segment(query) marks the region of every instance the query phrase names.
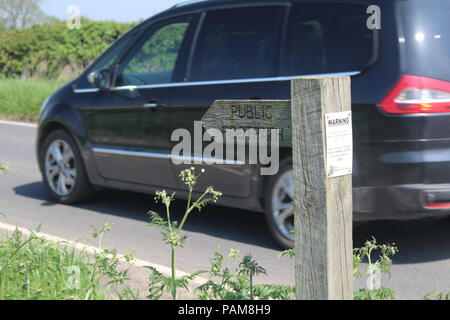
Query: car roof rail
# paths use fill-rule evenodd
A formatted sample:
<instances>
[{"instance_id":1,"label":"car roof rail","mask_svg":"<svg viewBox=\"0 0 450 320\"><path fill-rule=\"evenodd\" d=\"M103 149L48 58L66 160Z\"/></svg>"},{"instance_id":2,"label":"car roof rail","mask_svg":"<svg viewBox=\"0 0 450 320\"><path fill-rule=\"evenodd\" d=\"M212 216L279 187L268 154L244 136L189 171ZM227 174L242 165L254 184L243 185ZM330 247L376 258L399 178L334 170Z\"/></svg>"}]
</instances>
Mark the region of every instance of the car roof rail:
<instances>
[{"instance_id":1,"label":"car roof rail","mask_svg":"<svg viewBox=\"0 0 450 320\"><path fill-rule=\"evenodd\" d=\"M182 7L193 4L197 3L206 2L210 0L187 0L189 1L185 1L177 4L173 6L173 8L177 8Z\"/></svg>"}]
</instances>

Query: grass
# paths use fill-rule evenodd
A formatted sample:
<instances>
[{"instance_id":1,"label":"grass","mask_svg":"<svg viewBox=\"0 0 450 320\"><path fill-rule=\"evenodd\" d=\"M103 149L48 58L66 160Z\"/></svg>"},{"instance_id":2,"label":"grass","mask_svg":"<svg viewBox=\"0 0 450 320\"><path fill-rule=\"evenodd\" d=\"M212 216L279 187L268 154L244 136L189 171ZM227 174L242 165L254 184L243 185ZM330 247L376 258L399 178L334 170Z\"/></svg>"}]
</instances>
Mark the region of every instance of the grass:
<instances>
[{"instance_id":1,"label":"grass","mask_svg":"<svg viewBox=\"0 0 450 320\"><path fill-rule=\"evenodd\" d=\"M46 241L34 235L26 238L21 232L17 231L0 243L0 300L104 300L133 298L128 288L111 285L111 279L108 275L114 276L110 269L106 270L102 265L111 264L110 260L106 261L104 256L96 257L67 246Z\"/></svg>"},{"instance_id":2,"label":"grass","mask_svg":"<svg viewBox=\"0 0 450 320\"><path fill-rule=\"evenodd\" d=\"M37 120L40 108L45 99L64 84L55 80L34 80L30 79L26 80L14 79L0 79L0 117L14 120L27 121L35 121Z\"/></svg>"}]
</instances>

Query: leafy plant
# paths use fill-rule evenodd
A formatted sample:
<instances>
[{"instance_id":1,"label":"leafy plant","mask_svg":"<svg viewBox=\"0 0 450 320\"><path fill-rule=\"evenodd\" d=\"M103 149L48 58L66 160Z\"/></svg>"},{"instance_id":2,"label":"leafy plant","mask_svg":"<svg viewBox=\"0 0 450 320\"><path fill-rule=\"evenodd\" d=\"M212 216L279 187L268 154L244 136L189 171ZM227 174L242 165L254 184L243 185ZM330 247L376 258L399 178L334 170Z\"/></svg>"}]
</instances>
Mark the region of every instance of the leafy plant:
<instances>
[{"instance_id":1,"label":"leafy plant","mask_svg":"<svg viewBox=\"0 0 450 320\"><path fill-rule=\"evenodd\" d=\"M126 273L117 270L119 257L112 251L102 250L94 256L83 251L79 251L65 243L55 243L47 241L38 235L39 230L34 231L28 236L24 236L22 232L17 230L0 243L0 300L81 300L136 299L136 294L125 285ZM98 235L107 231L104 227Z\"/></svg>"},{"instance_id":2,"label":"leafy plant","mask_svg":"<svg viewBox=\"0 0 450 320\"><path fill-rule=\"evenodd\" d=\"M279 258L286 257L284 256L289 256L291 259L295 257L295 248L291 248L281 252L279 255ZM288 234L293 237L295 237L295 231L290 231Z\"/></svg>"},{"instance_id":3,"label":"leafy plant","mask_svg":"<svg viewBox=\"0 0 450 320\"><path fill-rule=\"evenodd\" d=\"M354 296L354 300L394 300L395 291L391 289L382 287L383 288L377 288L369 290L367 289L361 289L355 292Z\"/></svg>"},{"instance_id":4,"label":"leafy plant","mask_svg":"<svg viewBox=\"0 0 450 320\"><path fill-rule=\"evenodd\" d=\"M251 255L246 255L243 259L239 266L239 273L240 275L244 275L248 277L249 285L250 296L250 300L254 300L253 287L253 282L254 276L261 275L265 275L267 274L265 269L260 266L255 260L253 260Z\"/></svg>"},{"instance_id":5,"label":"leafy plant","mask_svg":"<svg viewBox=\"0 0 450 320\"><path fill-rule=\"evenodd\" d=\"M284 256L289 256L291 259L295 257L295 249L290 249L283 251L279 254L279 258L286 257Z\"/></svg>"},{"instance_id":6,"label":"leafy plant","mask_svg":"<svg viewBox=\"0 0 450 320\"><path fill-rule=\"evenodd\" d=\"M81 292L88 301L95 290L95 288L102 287L107 292L116 294L121 298L135 297L135 293L125 285L128 278L128 269L121 271L119 269L119 265L123 259L126 262L131 262L135 257L131 254L127 254L123 257L119 255L116 249L103 249L103 238L107 232L112 231L112 224L107 222L100 230L92 226L93 231L92 236L98 240L98 246L100 250L95 254L91 272L91 276L87 286Z\"/></svg>"},{"instance_id":7,"label":"leafy plant","mask_svg":"<svg viewBox=\"0 0 450 320\"><path fill-rule=\"evenodd\" d=\"M183 246L188 237L184 234L182 234L182 230L190 214L195 210L201 211L209 203L216 203L222 194L216 191L211 187L207 188L199 198L194 201L193 196L194 188L200 176L195 175L195 169L191 168L181 172L180 177L183 182L188 188L189 193L187 207L183 217L181 223L171 220L170 210L170 206L174 199L175 194L168 195L166 191L160 191L156 193L155 201L161 201L164 205L166 210L165 214L167 220L164 220L158 213L151 211L148 213L151 218L151 226L159 228L161 231L162 237L166 244L171 247L171 277L167 277L155 269L151 267L152 272L150 276L149 294L148 297L152 299L160 298L164 292L171 293L173 300L177 299L177 292L179 288L187 289L189 281L191 281L204 272L200 271L188 276L177 278L176 271L176 250ZM206 172L202 169L202 173Z\"/></svg>"},{"instance_id":8,"label":"leafy plant","mask_svg":"<svg viewBox=\"0 0 450 320\"><path fill-rule=\"evenodd\" d=\"M428 300L433 300L446 301L450 301L450 291L449 293L439 292L433 292L429 294L423 299Z\"/></svg>"},{"instance_id":9,"label":"leafy plant","mask_svg":"<svg viewBox=\"0 0 450 320\"><path fill-rule=\"evenodd\" d=\"M260 274L266 274L266 270L260 266L254 261L250 255L244 257L234 273L226 266L227 262L235 260L241 259L239 250L231 250L227 258L218 250L212 260L209 272L210 276L209 280L204 284L197 288L198 295L199 300L267 300L290 300L295 290L295 287L272 285L253 285L253 277Z\"/></svg>"},{"instance_id":10,"label":"leafy plant","mask_svg":"<svg viewBox=\"0 0 450 320\"><path fill-rule=\"evenodd\" d=\"M353 274L355 278L362 276L360 269L362 263L366 258L368 262L368 266L365 273L369 275L368 283L369 289L361 289L356 292L354 296L354 300L393 300L395 292L390 289L382 287L377 282L381 282L381 275L384 274L390 277L391 275L390 270L392 263L391 256L395 255L399 250L393 245L379 245L374 237L372 240L366 242L364 246L361 248L354 249L353 262L354 270ZM372 256L374 252L379 252L378 260L374 261Z\"/></svg>"},{"instance_id":11,"label":"leafy plant","mask_svg":"<svg viewBox=\"0 0 450 320\"><path fill-rule=\"evenodd\" d=\"M7 164L1 164L0 162L0 174L5 172L9 170L10 168L11 167Z\"/></svg>"},{"instance_id":12,"label":"leafy plant","mask_svg":"<svg viewBox=\"0 0 450 320\"><path fill-rule=\"evenodd\" d=\"M365 273L369 275L369 279L368 283L370 287L369 289L360 289L354 293L354 300L393 300L395 292L389 288L377 287L377 284L372 282L379 280L381 281L381 274L387 274L390 278L390 268L392 264L390 257L396 254L398 250L395 246L389 245L379 245L374 237L373 239L365 243L364 247L354 249L353 260L353 274L354 278L362 277L361 266L366 258L368 262L368 266ZM295 249L289 249L280 253L279 257L289 256L291 258L295 257ZM373 262L372 254L376 251L380 251L379 259Z\"/></svg>"},{"instance_id":13,"label":"leafy plant","mask_svg":"<svg viewBox=\"0 0 450 320\"><path fill-rule=\"evenodd\" d=\"M178 278L168 277L164 275L155 268L153 267L146 267L152 271L150 277L149 290L147 298L152 300L156 300L160 299L165 292L171 293L174 300L177 298L177 290L182 288L189 291L189 282L193 280L203 273L202 271L196 272L191 275L183 276Z\"/></svg>"}]
</instances>

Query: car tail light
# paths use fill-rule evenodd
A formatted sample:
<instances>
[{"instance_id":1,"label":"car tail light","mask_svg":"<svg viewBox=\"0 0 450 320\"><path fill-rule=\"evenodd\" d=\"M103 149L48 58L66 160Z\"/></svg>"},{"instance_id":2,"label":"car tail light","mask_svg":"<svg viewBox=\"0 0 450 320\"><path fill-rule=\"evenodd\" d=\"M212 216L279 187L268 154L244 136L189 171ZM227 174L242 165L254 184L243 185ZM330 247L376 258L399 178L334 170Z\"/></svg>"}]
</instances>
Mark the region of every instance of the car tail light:
<instances>
[{"instance_id":1,"label":"car tail light","mask_svg":"<svg viewBox=\"0 0 450 320\"><path fill-rule=\"evenodd\" d=\"M429 203L425 205L426 208L431 209L450 209L450 203Z\"/></svg>"},{"instance_id":2,"label":"car tail light","mask_svg":"<svg viewBox=\"0 0 450 320\"><path fill-rule=\"evenodd\" d=\"M450 113L450 82L424 77L408 75L403 75L399 81L390 92L387 96L380 104L383 111L392 114L404 114L427 113Z\"/></svg>"}]
</instances>

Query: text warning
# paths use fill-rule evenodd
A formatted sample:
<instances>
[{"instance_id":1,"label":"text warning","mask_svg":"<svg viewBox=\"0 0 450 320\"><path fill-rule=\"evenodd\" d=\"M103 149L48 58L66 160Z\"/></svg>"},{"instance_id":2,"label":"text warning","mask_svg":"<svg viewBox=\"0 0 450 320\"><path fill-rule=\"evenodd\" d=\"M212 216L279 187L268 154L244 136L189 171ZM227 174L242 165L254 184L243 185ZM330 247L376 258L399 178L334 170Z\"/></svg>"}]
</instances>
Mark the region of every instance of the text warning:
<instances>
[{"instance_id":1,"label":"text warning","mask_svg":"<svg viewBox=\"0 0 450 320\"><path fill-rule=\"evenodd\" d=\"M326 156L327 178L333 178L352 174L353 170L353 142L352 119L352 112L344 112L342 113L333 113L325 115L326 139L326 148L327 152Z\"/></svg>"}]
</instances>

